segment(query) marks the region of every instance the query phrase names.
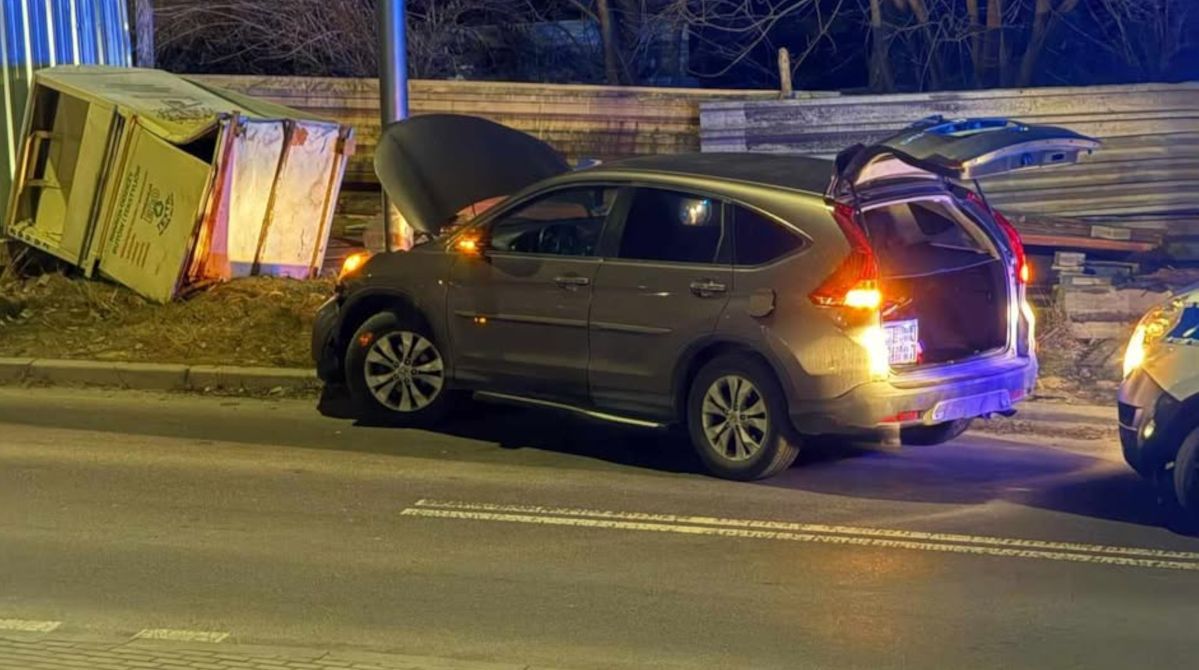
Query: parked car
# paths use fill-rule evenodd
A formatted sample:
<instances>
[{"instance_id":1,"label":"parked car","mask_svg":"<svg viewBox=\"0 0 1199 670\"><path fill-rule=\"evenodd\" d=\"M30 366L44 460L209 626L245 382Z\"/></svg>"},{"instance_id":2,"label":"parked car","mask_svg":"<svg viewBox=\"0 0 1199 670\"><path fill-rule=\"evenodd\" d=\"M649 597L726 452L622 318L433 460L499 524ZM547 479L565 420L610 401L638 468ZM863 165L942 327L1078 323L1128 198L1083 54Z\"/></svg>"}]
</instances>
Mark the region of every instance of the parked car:
<instances>
[{"instance_id":1,"label":"parked car","mask_svg":"<svg viewBox=\"0 0 1199 670\"><path fill-rule=\"evenodd\" d=\"M406 425L428 425L442 418L456 393L567 410L600 419L646 427L683 426L711 474L741 480L768 477L791 465L805 436L834 434L938 444L962 434L976 417L1009 412L1036 384L1035 320L1024 295L1029 271L1019 235L1010 223L988 205L975 179L1018 169L1074 162L1099 143L1071 131L998 119L926 120L878 144L848 148L834 160L759 154L702 154L643 157L574 171L535 138L480 119L449 115L416 117L387 129L375 161L383 187L411 225L431 238L409 251L351 258L315 325L314 352L322 378L346 384L360 411ZM472 203L510 193L506 200L450 234L438 236L439 228Z\"/></svg>"},{"instance_id":2,"label":"parked car","mask_svg":"<svg viewBox=\"0 0 1199 670\"><path fill-rule=\"evenodd\" d=\"M1193 514L1199 514L1199 285L1177 294L1145 315L1138 325L1127 347L1124 360L1125 378L1120 388L1118 406L1121 439L1125 460L1140 475L1171 490L1183 509Z\"/></svg>"}]
</instances>

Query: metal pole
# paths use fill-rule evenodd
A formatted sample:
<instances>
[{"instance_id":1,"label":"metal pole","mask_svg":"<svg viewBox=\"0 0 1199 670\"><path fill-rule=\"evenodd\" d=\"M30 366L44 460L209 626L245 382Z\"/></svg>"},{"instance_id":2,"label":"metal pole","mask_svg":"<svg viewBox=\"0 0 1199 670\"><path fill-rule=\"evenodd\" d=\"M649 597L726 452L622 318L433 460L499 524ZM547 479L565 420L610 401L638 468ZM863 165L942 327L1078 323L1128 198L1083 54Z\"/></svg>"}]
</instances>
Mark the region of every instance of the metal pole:
<instances>
[{"instance_id":1,"label":"metal pole","mask_svg":"<svg viewBox=\"0 0 1199 670\"><path fill-rule=\"evenodd\" d=\"M385 128L390 123L408 118L408 90L405 12L405 0L378 0L379 12L379 65L382 123ZM393 232L399 229L400 221L384 193L383 198L384 248L392 251Z\"/></svg>"}]
</instances>

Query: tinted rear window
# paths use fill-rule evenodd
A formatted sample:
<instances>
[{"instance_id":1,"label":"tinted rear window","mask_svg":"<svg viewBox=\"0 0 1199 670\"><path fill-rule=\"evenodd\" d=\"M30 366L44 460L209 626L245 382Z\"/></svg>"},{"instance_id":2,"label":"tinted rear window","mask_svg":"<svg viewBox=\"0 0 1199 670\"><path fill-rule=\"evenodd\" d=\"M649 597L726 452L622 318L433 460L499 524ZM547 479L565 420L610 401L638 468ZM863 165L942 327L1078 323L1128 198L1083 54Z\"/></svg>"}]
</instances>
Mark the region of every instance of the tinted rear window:
<instances>
[{"instance_id":1,"label":"tinted rear window","mask_svg":"<svg viewBox=\"0 0 1199 670\"><path fill-rule=\"evenodd\" d=\"M749 266L766 264L790 254L803 246L803 239L793 231L761 214L739 206L730 206L734 229L735 264Z\"/></svg>"},{"instance_id":2,"label":"tinted rear window","mask_svg":"<svg viewBox=\"0 0 1199 670\"><path fill-rule=\"evenodd\" d=\"M668 190L640 188L634 194L618 253L620 258L629 259L688 263L710 263L715 261L722 240L721 203L701 196Z\"/></svg>"}]
</instances>

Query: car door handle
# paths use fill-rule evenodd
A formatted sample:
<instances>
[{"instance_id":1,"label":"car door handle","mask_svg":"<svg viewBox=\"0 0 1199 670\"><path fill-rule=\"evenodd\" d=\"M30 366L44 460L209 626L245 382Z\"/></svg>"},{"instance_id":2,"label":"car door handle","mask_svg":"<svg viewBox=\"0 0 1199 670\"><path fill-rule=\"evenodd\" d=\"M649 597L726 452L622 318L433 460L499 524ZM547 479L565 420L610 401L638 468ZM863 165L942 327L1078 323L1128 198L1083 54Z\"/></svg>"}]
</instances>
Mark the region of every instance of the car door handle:
<instances>
[{"instance_id":1,"label":"car door handle","mask_svg":"<svg viewBox=\"0 0 1199 670\"><path fill-rule=\"evenodd\" d=\"M702 297L709 297L717 294L721 294L727 291L727 286L723 283L705 279L692 282L690 285L691 292L697 296Z\"/></svg>"},{"instance_id":2,"label":"car door handle","mask_svg":"<svg viewBox=\"0 0 1199 670\"><path fill-rule=\"evenodd\" d=\"M555 278L554 283L562 288L572 290L590 285L591 281L588 277L576 275L563 275Z\"/></svg>"}]
</instances>

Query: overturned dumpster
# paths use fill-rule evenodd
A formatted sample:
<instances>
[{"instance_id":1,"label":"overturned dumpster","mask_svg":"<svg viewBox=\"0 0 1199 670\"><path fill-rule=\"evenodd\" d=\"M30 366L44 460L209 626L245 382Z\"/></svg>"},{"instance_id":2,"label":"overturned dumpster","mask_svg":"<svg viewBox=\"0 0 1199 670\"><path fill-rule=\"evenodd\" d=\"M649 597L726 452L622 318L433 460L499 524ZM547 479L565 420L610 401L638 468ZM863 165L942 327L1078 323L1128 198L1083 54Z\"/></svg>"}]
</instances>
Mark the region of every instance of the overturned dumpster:
<instances>
[{"instance_id":1,"label":"overturned dumpster","mask_svg":"<svg viewBox=\"0 0 1199 670\"><path fill-rule=\"evenodd\" d=\"M88 66L68 66L37 71L27 107L17 168L2 234L64 260L88 276L97 274L125 285L152 300L165 302L194 285L249 275L265 275L307 278L320 272L346 160L353 149L352 129L278 105L206 86L162 71Z\"/></svg>"}]
</instances>

